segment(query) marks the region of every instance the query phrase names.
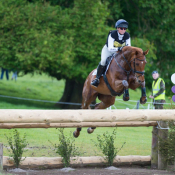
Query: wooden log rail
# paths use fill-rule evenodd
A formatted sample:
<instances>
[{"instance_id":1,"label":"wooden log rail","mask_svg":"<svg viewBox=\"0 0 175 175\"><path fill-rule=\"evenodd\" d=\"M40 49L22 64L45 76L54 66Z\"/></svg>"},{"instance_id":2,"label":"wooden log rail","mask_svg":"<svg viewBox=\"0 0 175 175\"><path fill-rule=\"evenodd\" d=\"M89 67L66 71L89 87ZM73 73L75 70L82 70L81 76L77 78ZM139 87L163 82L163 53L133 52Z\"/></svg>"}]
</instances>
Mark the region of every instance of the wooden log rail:
<instances>
[{"instance_id":1,"label":"wooden log rail","mask_svg":"<svg viewBox=\"0 0 175 175\"><path fill-rule=\"evenodd\" d=\"M55 168L61 168L63 167L62 158L60 157L25 157L27 158L23 161L21 163L19 167L23 169L36 169ZM116 158L114 160L114 166L130 166L134 165L145 166L151 165L151 156L135 156L129 155L131 156L116 156ZM99 166L104 166L104 165L106 161L102 158L104 157L96 156L92 156L88 157L77 157L71 158L71 162L70 162L72 167L80 167ZM8 157L9 156L4 156L3 159L3 165L4 169L15 168L13 160Z\"/></svg>"},{"instance_id":2,"label":"wooden log rail","mask_svg":"<svg viewBox=\"0 0 175 175\"><path fill-rule=\"evenodd\" d=\"M0 123L48 123L46 124L53 123L68 123L95 122L119 122L125 121L123 122L130 121L160 121L175 120L175 110L121 110L69 110L30 110L8 109L10 110L5 109L1 109L0 112Z\"/></svg>"},{"instance_id":3,"label":"wooden log rail","mask_svg":"<svg viewBox=\"0 0 175 175\"><path fill-rule=\"evenodd\" d=\"M153 121L136 122L134 121L132 122L92 122L94 123L90 122L72 123L48 123L50 124L42 123L0 123L0 129L5 129L22 128L67 128L84 127L141 127L145 126L146 127L153 126L157 126L157 122Z\"/></svg>"}]
</instances>

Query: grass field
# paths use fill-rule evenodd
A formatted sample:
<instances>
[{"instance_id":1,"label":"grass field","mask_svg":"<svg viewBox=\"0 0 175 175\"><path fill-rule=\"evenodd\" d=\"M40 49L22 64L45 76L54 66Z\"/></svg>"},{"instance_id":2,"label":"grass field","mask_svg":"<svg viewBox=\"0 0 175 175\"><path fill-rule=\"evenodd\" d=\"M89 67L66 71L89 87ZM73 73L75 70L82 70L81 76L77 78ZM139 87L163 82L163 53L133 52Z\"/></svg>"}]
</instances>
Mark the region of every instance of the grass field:
<instances>
[{"instance_id":1,"label":"grass field","mask_svg":"<svg viewBox=\"0 0 175 175\"><path fill-rule=\"evenodd\" d=\"M120 148L125 141L126 143L122 149L119 153L119 155L150 155L151 151L151 141L152 135L151 137L152 128L150 127L144 127L132 128L129 127L125 128L117 128L116 145L117 148ZM28 147L28 151L24 153L24 156L37 157L41 157L39 156L45 157L49 156L50 157L55 156L59 156L55 153L53 145L49 142L51 142L54 144L58 144L58 131L59 130L51 128L53 129L18 129L22 136L25 132L27 135L27 140L29 143ZM83 128L79 137L75 139L75 146L79 148L79 152L80 151L82 156L102 155L100 151L99 152L95 146L94 147L94 142L97 142L97 135L103 135L101 134L107 131L111 134L114 128L97 128L94 132L93 134L88 134L86 130L87 130L87 128ZM0 140L3 144L8 147L7 141L3 134L5 134L8 136L12 135L13 131L14 130L8 130L2 129L0 133ZM66 131L65 132L68 137L73 137L72 132L76 129L72 128L68 128L64 130ZM8 152L6 147L4 149L4 155L9 155L9 152Z\"/></svg>"},{"instance_id":2,"label":"grass field","mask_svg":"<svg viewBox=\"0 0 175 175\"><path fill-rule=\"evenodd\" d=\"M63 93L65 81L58 81L46 75L38 75L36 74L32 76L28 75L22 77L18 77L17 82L11 80L7 81L4 76L4 79L0 81L0 109L56 109L55 102L59 100ZM117 130L116 147L120 148L125 141L126 143L122 149L119 153L119 155L150 155L151 153L152 127L125 127L119 128L118 126ZM24 156L31 156L35 157L44 156L60 156L55 153L52 145L51 145L50 141L54 144L58 144L58 129L19 129L22 136L25 132L27 136L27 141L29 142L28 151L24 153ZM82 154L80 155L85 156L102 155L100 151L95 148L93 142L97 142L97 135L102 134L107 131L112 132L114 128L97 128L93 134L87 134L86 128L83 128L79 137L80 138L75 139L75 144L79 149ZM141 93L139 89L136 91L130 91L130 102L123 102L121 97L117 97L115 105L111 108L124 109L128 108L133 109L136 107L136 103L140 98ZM12 135L13 130L1 129L0 132L0 140L4 145L8 147L7 140L5 134L8 136ZM72 132L76 129L74 128L65 129L66 136L70 134L72 138ZM140 109L147 109L148 103L144 105L140 105ZM4 147L4 155L10 155L6 147ZM1 97L6 96L25 98L25 100L14 98ZM40 100L51 101L47 102L36 101L34 100ZM148 97L151 92L147 92ZM147 102L151 102L149 98Z\"/></svg>"}]
</instances>

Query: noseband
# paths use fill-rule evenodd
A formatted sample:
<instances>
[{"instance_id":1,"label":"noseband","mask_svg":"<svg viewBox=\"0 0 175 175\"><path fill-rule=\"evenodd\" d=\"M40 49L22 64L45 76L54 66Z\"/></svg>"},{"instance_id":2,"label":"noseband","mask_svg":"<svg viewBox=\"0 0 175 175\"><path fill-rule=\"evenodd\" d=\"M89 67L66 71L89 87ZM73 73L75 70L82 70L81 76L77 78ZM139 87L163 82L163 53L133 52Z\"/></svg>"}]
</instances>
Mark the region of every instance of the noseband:
<instances>
[{"instance_id":1,"label":"noseband","mask_svg":"<svg viewBox=\"0 0 175 175\"><path fill-rule=\"evenodd\" d=\"M119 67L127 73L127 82L129 79L129 75L131 71L134 73L137 78L138 78L144 74L146 72L144 71L137 71L136 68L135 64L135 60L144 61L145 61L145 58L142 60L138 58L134 58L129 62L128 62L123 53L122 51L122 55L126 62L130 68L130 70L128 71L121 66L117 61L115 55L114 56L115 61ZM134 66L134 71L133 68L131 66L131 64L130 64L133 60ZM136 76L136 75L135 73L142 74L138 76Z\"/></svg>"}]
</instances>

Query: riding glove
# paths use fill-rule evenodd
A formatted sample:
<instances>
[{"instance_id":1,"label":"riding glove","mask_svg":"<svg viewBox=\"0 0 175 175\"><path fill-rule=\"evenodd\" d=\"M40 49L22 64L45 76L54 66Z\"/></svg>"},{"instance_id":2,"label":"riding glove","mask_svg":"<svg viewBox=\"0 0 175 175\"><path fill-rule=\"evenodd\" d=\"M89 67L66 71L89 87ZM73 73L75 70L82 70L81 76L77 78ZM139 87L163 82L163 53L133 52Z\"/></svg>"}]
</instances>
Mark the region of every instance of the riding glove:
<instances>
[{"instance_id":1,"label":"riding glove","mask_svg":"<svg viewBox=\"0 0 175 175\"><path fill-rule=\"evenodd\" d=\"M121 51L123 47L118 47L118 51Z\"/></svg>"}]
</instances>

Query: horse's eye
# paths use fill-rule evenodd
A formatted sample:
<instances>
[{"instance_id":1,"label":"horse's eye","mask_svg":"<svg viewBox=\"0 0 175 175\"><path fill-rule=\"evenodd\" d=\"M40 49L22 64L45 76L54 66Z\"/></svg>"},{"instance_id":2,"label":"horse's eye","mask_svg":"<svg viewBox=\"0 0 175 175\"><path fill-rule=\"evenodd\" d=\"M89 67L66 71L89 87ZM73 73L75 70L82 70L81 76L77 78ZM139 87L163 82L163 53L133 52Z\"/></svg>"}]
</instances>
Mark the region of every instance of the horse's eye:
<instances>
[{"instance_id":1,"label":"horse's eye","mask_svg":"<svg viewBox=\"0 0 175 175\"><path fill-rule=\"evenodd\" d=\"M139 63L136 63L136 66L139 66Z\"/></svg>"}]
</instances>

